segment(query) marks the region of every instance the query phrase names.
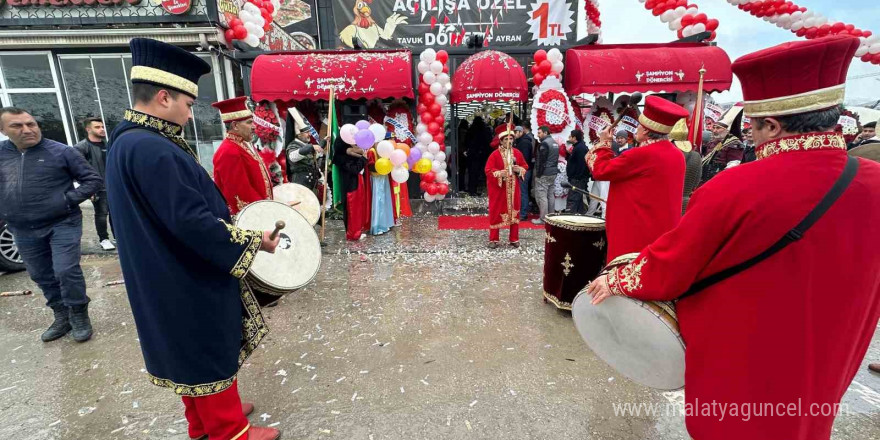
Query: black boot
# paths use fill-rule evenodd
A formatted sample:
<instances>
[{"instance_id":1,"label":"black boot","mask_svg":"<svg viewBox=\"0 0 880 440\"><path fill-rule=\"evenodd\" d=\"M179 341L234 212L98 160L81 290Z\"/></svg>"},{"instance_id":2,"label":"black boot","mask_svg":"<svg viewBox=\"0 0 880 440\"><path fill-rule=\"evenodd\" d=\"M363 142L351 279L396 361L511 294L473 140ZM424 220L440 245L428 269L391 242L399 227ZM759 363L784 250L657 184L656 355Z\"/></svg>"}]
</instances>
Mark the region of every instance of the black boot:
<instances>
[{"instance_id":1,"label":"black boot","mask_svg":"<svg viewBox=\"0 0 880 440\"><path fill-rule=\"evenodd\" d=\"M80 342L84 342L90 339L93 332L88 313L88 304L84 305L70 307L70 323L73 329L72 334L75 341Z\"/></svg>"},{"instance_id":2,"label":"black boot","mask_svg":"<svg viewBox=\"0 0 880 440\"><path fill-rule=\"evenodd\" d=\"M58 305L53 307L54 317L54 321L50 327L41 335L41 340L44 342L49 342L59 338L70 332L72 328L69 319L69 308L63 305Z\"/></svg>"}]
</instances>

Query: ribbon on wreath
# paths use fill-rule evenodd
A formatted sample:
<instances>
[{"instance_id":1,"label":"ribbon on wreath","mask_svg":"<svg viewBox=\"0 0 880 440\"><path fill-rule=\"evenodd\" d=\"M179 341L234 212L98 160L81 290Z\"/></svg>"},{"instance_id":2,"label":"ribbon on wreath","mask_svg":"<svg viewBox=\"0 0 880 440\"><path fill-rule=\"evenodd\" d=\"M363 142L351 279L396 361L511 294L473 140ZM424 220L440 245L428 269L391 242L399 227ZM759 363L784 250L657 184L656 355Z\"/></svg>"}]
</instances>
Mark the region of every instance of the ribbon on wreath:
<instances>
[{"instance_id":1,"label":"ribbon on wreath","mask_svg":"<svg viewBox=\"0 0 880 440\"><path fill-rule=\"evenodd\" d=\"M576 118L572 118L566 113L554 107L549 106L543 103L533 103L533 107L537 109L546 111L554 114L570 122L574 122L575 124L581 131L585 131L582 122Z\"/></svg>"},{"instance_id":2,"label":"ribbon on wreath","mask_svg":"<svg viewBox=\"0 0 880 440\"><path fill-rule=\"evenodd\" d=\"M382 122L392 125L397 133L398 129L400 131L411 140L414 144L418 142L414 134L405 126L399 121L395 119L385 116L384 121Z\"/></svg>"}]
</instances>

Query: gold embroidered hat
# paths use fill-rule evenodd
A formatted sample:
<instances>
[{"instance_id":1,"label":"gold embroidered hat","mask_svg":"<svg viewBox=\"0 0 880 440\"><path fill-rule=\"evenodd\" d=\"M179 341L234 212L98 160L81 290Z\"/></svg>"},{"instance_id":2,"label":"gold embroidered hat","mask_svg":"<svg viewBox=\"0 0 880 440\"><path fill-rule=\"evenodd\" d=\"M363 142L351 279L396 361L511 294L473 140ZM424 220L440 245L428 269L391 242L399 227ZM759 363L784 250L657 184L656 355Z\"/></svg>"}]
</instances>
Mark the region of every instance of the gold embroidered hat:
<instances>
[{"instance_id":1,"label":"gold embroidered hat","mask_svg":"<svg viewBox=\"0 0 880 440\"><path fill-rule=\"evenodd\" d=\"M152 39L142 38L131 39L130 46L132 57L132 67L130 77L132 83L146 83L169 88L186 94L193 98L198 96L198 79L211 71L210 65L205 61L181 48Z\"/></svg>"},{"instance_id":2,"label":"gold embroidered hat","mask_svg":"<svg viewBox=\"0 0 880 440\"><path fill-rule=\"evenodd\" d=\"M644 112L639 117L640 124L646 128L652 131L663 134L669 134L673 129L676 123L689 116L688 111L681 106L672 102L657 96L651 95L646 98L645 103Z\"/></svg>"},{"instance_id":3,"label":"gold embroidered hat","mask_svg":"<svg viewBox=\"0 0 880 440\"><path fill-rule=\"evenodd\" d=\"M851 62L861 40L846 34L810 40L786 43L743 56L733 63L732 70L741 81L745 103L745 116L752 117L786 116L828 109L844 103L846 77Z\"/></svg>"},{"instance_id":4,"label":"gold embroidered hat","mask_svg":"<svg viewBox=\"0 0 880 440\"><path fill-rule=\"evenodd\" d=\"M218 109L220 113L222 122L231 122L244 120L252 118L253 114L247 105L247 97L243 96L213 103L212 106Z\"/></svg>"}]
</instances>

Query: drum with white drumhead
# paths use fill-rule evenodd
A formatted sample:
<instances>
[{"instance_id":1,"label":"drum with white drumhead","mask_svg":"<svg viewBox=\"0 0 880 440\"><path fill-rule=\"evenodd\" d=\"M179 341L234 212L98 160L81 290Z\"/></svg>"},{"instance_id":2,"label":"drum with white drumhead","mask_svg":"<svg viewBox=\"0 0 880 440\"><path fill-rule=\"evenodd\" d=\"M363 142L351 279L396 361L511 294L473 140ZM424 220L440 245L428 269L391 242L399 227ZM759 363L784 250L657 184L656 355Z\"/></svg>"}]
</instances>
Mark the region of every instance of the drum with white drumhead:
<instances>
[{"instance_id":1,"label":"drum with white drumhead","mask_svg":"<svg viewBox=\"0 0 880 440\"><path fill-rule=\"evenodd\" d=\"M320 203L314 192L305 186L294 183L284 183L273 188L273 200L288 204L292 202L301 202L292 207L302 214L309 222L313 226L319 221L321 214Z\"/></svg>"},{"instance_id":2,"label":"drum with white drumhead","mask_svg":"<svg viewBox=\"0 0 880 440\"><path fill-rule=\"evenodd\" d=\"M251 282L256 290L278 297L284 295L304 286L313 280L317 274L321 263L321 245L313 227L299 212L282 202L264 200L252 203L244 207L236 216L235 225L241 229L265 231L272 231L277 221L284 221L286 225L280 232L280 242L274 253L258 252L247 276L247 280Z\"/></svg>"},{"instance_id":3,"label":"drum with white drumhead","mask_svg":"<svg viewBox=\"0 0 880 440\"><path fill-rule=\"evenodd\" d=\"M676 390L684 387L685 345L680 333L674 302L643 301L623 296L612 296L595 306L591 304L591 297L584 288L573 301L572 315L577 330L593 352L620 373L636 382L649 387L665 390ZM616 267L627 264L636 258L639 254L628 254L615 259L603 270L603 274Z\"/></svg>"}]
</instances>

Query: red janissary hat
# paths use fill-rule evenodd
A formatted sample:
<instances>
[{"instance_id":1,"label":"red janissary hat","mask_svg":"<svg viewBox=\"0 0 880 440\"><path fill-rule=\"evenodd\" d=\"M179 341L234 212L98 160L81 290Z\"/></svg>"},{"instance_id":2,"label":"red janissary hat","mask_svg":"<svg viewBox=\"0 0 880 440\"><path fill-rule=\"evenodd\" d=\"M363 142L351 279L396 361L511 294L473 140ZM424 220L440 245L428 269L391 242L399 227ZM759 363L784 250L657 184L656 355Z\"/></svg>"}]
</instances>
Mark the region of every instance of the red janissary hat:
<instances>
[{"instance_id":1,"label":"red janissary hat","mask_svg":"<svg viewBox=\"0 0 880 440\"><path fill-rule=\"evenodd\" d=\"M651 95L646 98L644 110L639 117L640 124L649 130L663 134L670 134L678 121L689 116L689 114L686 109L679 105L659 97Z\"/></svg>"},{"instance_id":2,"label":"red janissary hat","mask_svg":"<svg viewBox=\"0 0 880 440\"><path fill-rule=\"evenodd\" d=\"M212 106L216 108L220 111L221 119L224 123L245 120L253 117L253 114L247 105L247 97L243 96L213 103Z\"/></svg>"},{"instance_id":3,"label":"red janissary hat","mask_svg":"<svg viewBox=\"0 0 880 440\"><path fill-rule=\"evenodd\" d=\"M500 140L507 136L514 136L515 134L512 125L508 131L508 124L503 124L495 128L495 133L496 137Z\"/></svg>"},{"instance_id":4,"label":"red janissary hat","mask_svg":"<svg viewBox=\"0 0 880 440\"><path fill-rule=\"evenodd\" d=\"M732 70L741 80L745 102L744 109L746 117L786 116L833 108L843 103L845 94L845 82L849 66L860 43L859 39L852 36L836 35L818 39L786 43L743 56L732 65Z\"/></svg>"}]
</instances>

